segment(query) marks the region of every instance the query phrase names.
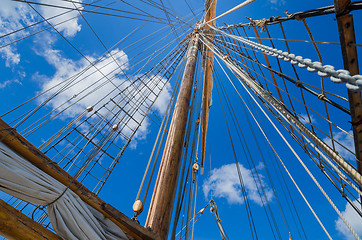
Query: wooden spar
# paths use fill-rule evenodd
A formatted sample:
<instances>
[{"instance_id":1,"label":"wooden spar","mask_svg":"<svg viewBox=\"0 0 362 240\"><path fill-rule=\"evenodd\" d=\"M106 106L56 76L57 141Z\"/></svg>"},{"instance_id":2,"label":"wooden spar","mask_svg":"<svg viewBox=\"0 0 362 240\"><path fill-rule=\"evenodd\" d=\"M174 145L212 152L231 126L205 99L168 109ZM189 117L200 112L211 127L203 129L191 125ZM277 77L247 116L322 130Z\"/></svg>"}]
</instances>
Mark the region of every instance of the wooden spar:
<instances>
[{"instance_id":1,"label":"wooden spar","mask_svg":"<svg viewBox=\"0 0 362 240\"><path fill-rule=\"evenodd\" d=\"M96 195L85 187L71 176L28 141L1 119L0 120L0 140L15 152L33 164L44 172L60 182L64 185L67 186L75 193L86 203L101 213L107 218L108 218L124 231L132 239L147 239L151 240L155 239L159 239L159 237L138 224L110 205L106 203Z\"/></svg>"},{"instance_id":2,"label":"wooden spar","mask_svg":"<svg viewBox=\"0 0 362 240\"><path fill-rule=\"evenodd\" d=\"M40 224L25 215L2 200L0 200L0 234L4 237L8 239L15 240L35 240L33 239L42 240L62 240L62 238L44 227Z\"/></svg>"},{"instance_id":3,"label":"wooden spar","mask_svg":"<svg viewBox=\"0 0 362 240\"><path fill-rule=\"evenodd\" d=\"M158 233L161 239L167 239L169 227L171 219L174 200L176 192L177 184L181 161L182 152L184 144L184 139L187 120L191 96L198 50L199 36L197 32L192 38L188 48L186 64L180 88L172 118L158 174L145 226L153 231L153 232Z\"/></svg>"},{"instance_id":4,"label":"wooden spar","mask_svg":"<svg viewBox=\"0 0 362 240\"><path fill-rule=\"evenodd\" d=\"M205 46L204 48L205 56L203 63L204 68L203 87L202 115L202 121L201 154L201 160L200 164L201 168L201 173L203 173L203 169L205 160L206 142L209 113L209 110L211 106L212 81L213 65L213 54L212 50ZM217 0L207 0L205 4L206 13L205 22L207 22L214 18L215 18L216 4ZM210 38L214 38L214 32L210 30ZM209 29L209 25L205 25L204 28L205 30ZM215 20L208 24L214 25Z\"/></svg>"},{"instance_id":5,"label":"wooden spar","mask_svg":"<svg viewBox=\"0 0 362 240\"><path fill-rule=\"evenodd\" d=\"M358 61L354 28L353 17L349 12L349 6L351 2L350 0L334 0L334 4L335 8L340 40L343 59L344 64L344 68L350 72L351 76L359 74ZM351 115L351 119L354 139L355 147L355 151L357 162L357 171L362 175L362 162L361 164L362 156L362 106L361 91L356 92L348 90L348 95L350 107Z\"/></svg>"}]
</instances>

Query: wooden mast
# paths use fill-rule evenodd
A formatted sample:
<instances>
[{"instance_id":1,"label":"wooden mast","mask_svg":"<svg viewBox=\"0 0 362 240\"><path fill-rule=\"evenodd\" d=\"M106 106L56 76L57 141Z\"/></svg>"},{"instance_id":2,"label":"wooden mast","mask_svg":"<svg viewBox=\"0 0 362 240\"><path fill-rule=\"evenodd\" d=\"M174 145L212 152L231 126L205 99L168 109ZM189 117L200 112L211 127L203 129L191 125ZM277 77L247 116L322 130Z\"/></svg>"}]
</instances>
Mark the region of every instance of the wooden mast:
<instances>
[{"instance_id":1,"label":"wooden mast","mask_svg":"<svg viewBox=\"0 0 362 240\"><path fill-rule=\"evenodd\" d=\"M184 139L187 120L191 96L197 57L199 37L198 33L195 33L192 37L188 49L185 69L184 71L180 89L177 99L170 126L156 182L145 226L151 229L154 233L158 233L162 240L167 238L172 214L172 210L176 191L179 172L180 168L182 152L184 144Z\"/></svg>"},{"instance_id":2,"label":"wooden mast","mask_svg":"<svg viewBox=\"0 0 362 240\"><path fill-rule=\"evenodd\" d=\"M349 71L352 76L359 74L358 60L357 53L355 35L353 17L350 13L349 7L351 2L350 0L334 0L334 3L339 33L340 40L343 59L344 64L344 68ZM362 162L361 164L362 156L362 106L361 91L353 92L355 91L348 90L348 95L350 107L351 115L351 119L354 139L355 147L355 151L357 162L357 171L362 175Z\"/></svg>"},{"instance_id":3,"label":"wooden mast","mask_svg":"<svg viewBox=\"0 0 362 240\"><path fill-rule=\"evenodd\" d=\"M209 113L209 109L211 106L212 101L211 97L212 89L212 84L213 62L213 54L212 49L211 51L212 46L208 47L204 46L205 57L203 63L204 68L203 89L202 113L202 126L201 149L201 163L200 161L201 169L201 173L203 173L203 169L205 160L206 142L207 132ZM205 18L205 22L209 22L211 20L215 18L216 4L217 0L207 0L205 4L206 14ZM215 37L214 36L214 31L210 31L211 38ZM206 30L210 28L207 24L204 28ZM215 20L208 24L214 25Z\"/></svg>"}]
</instances>

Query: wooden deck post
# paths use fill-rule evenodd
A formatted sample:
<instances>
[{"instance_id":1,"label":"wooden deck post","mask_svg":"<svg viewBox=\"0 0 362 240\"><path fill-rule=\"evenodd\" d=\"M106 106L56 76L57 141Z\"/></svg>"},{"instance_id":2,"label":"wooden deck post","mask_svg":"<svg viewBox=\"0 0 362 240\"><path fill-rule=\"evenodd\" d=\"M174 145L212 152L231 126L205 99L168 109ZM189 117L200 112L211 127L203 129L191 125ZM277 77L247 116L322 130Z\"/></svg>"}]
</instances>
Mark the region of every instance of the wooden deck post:
<instances>
[{"instance_id":1,"label":"wooden deck post","mask_svg":"<svg viewBox=\"0 0 362 240\"><path fill-rule=\"evenodd\" d=\"M181 84L180 90L178 95L169 130L155 186L145 226L149 228L155 233L159 234L162 239L167 239L169 227L171 219L174 200L176 192L178 177L180 169L181 159L184 143L184 139L187 120L192 90L198 50L199 34L195 33L192 38L188 48L186 64Z\"/></svg>"},{"instance_id":2,"label":"wooden deck post","mask_svg":"<svg viewBox=\"0 0 362 240\"><path fill-rule=\"evenodd\" d=\"M358 62L355 35L353 17L349 12L349 6L351 2L350 0L334 0L334 3L339 33L340 40L343 59L344 64L344 68L350 72L351 76L359 74ZM348 90L348 94L351 114L353 134L354 138L355 148L355 152L357 160L357 171L362 175L362 162L361 164L362 156L362 106L361 91L355 92Z\"/></svg>"},{"instance_id":3,"label":"wooden deck post","mask_svg":"<svg viewBox=\"0 0 362 240\"><path fill-rule=\"evenodd\" d=\"M2 200L0 200L0 235L8 239L15 240L35 240L33 239L42 240L62 240L62 238L44 227L35 221L25 215Z\"/></svg>"}]
</instances>

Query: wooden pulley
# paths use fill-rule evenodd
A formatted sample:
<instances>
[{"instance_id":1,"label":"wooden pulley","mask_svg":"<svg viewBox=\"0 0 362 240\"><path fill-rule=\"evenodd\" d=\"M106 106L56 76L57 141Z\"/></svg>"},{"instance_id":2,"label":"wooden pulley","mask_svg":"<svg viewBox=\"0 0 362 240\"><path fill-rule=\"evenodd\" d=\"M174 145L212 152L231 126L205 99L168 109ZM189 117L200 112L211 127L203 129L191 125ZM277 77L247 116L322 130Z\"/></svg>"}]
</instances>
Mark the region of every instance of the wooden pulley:
<instances>
[{"instance_id":1,"label":"wooden pulley","mask_svg":"<svg viewBox=\"0 0 362 240\"><path fill-rule=\"evenodd\" d=\"M134 204L133 205L133 211L138 215L142 213L143 209L143 204L141 200L136 200Z\"/></svg>"}]
</instances>

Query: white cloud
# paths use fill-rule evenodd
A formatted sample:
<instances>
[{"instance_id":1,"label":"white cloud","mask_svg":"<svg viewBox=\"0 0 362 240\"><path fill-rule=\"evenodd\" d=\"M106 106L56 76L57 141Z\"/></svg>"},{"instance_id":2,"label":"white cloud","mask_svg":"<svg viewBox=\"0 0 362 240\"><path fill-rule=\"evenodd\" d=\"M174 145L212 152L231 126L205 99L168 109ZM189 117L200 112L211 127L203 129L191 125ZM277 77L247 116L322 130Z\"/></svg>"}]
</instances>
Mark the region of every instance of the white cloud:
<instances>
[{"instance_id":1,"label":"white cloud","mask_svg":"<svg viewBox=\"0 0 362 240\"><path fill-rule=\"evenodd\" d=\"M285 4L285 0L269 0L270 3L277 5L284 5Z\"/></svg>"},{"instance_id":2,"label":"white cloud","mask_svg":"<svg viewBox=\"0 0 362 240\"><path fill-rule=\"evenodd\" d=\"M236 166L236 164L228 164L224 165L217 169L213 169L210 176L203 184L203 191L206 199L209 195L212 188L213 193L213 197L220 198L226 198L229 204L243 204L244 200L243 200L241 188ZM263 198L263 202L260 198L257 187L255 184L254 178L251 170L244 168L243 165L239 164L240 169L243 180L247 193L248 199L253 201L261 206L265 201L265 198ZM266 184L263 180L263 177L260 173L261 183L264 187L266 198L270 201L273 197L272 191L268 188ZM262 194L261 189L258 182L259 189ZM259 180L255 179L257 182Z\"/></svg>"},{"instance_id":3,"label":"white cloud","mask_svg":"<svg viewBox=\"0 0 362 240\"><path fill-rule=\"evenodd\" d=\"M352 207L349 203L347 203L344 211L342 211L342 214L346 219L358 236L362 237L362 219L359 215ZM339 219L335 221L335 226L337 231L344 236L344 239L349 240L356 239L348 229L343 221L339 217ZM354 204L358 207L360 207L360 205L355 199Z\"/></svg>"},{"instance_id":4,"label":"white cloud","mask_svg":"<svg viewBox=\"0 0 362 240\"><path fill-rule=\"evenodd\" d=\"M0 0L0 37L23 28L43 19L31 8L25 3L21 3L8 0ZM19 64L21 60L21 53L18 52L17 43L16 43L0 49L0 55L5 61L6 67L13 67ZM0 46L3 46L37 31L41 28L48 27L48 24L44 23L25 30L19 31L1 38L0 39ZM78 22L78 17L56 26L56 29L63 33L67 37L73 37L81 30L81 26ZM41 13L43 17L48 18L55 16L68 11L67 9L63 9L43 6L38 7L33 5ZM79 15L78 11L70 11L70 12L52 19L49 22L54 25ZM70 8L74 8L73 3L64 1L57 1L55 4L53 0L41 0L40 3L54 4ZM81 4L76 3L77 8L82 9Z\"/></svg>"},{"instance_id":5,"label":"white cloud","mask_svg":"<svg viewBox=\"0 0 362 240\"><path fill-rule=\"evenodd\" d=\"M69 108L58 116L62 118L74 117L84 111L88 106L92 106L97 109L107 103L107 109L111 109L114 107L119 110L114 103L109 101L110 97L117 101L123 101L119 103L126 112L131 112L132 118L121 112L120 118L123 114L129 119L127 126L122 132L129 137L137 127L143 118L147 107L139 108L133 111L132 107L142 101L151 88L158 95L163 85L160 81L166 81L158 76L152 76L142 79L144 82L148 82L146 87L139 81L135 81L140 75L134 76L127 79L123 73L129 68L128 57L123 51L116 49L110 52L113 58L108 54L106 57L101 58L97 63L82 74L75 81L73 77L89 66L89 62L83 58L79 60L72 60L64 57L61 51L48 48L49 44L43 44L41 49L36 52L45 58L47 62L55 68L55 74L50 77L37 74L33 76L41 85L41 90L44 91L51 89L39 99L39 102L43 102L59 90L65 88L62 92L53 98L47 105L58 112ZM170 97L170 92L171 86L167 84L154 105L153 108L161 114L165 112L166 105ZM137 140L144 139L148 133L149 121L146 117L134 136L131 145L134 148L137 144ZM155 99L155 95L151 94L146 101L149 106ZM105 116L108 110L103 108L97 112ZM96 61L94 57L86 56L91 62ZM47 37L43 37L44 42L52 42ZM125 106L124 102L129 102ZM118 89L114 90L117 85ZM107 80L104 75L109 79Z\"/></svg>"},{"instance_id":6,"label":"white cloud","mask_svg":"<svg viewBox=\"0 0 362 240\"><path fill-rule=\"evenodd\" d=\"M9 0L0 0L0 36L3 36L26 26L34 22L34 16L27 5L23 3L19 3ZM13 44L6 47L0 49L0 56L5 59L5 63L6 67L13 67L20 63L20 55L17 51L17 47ZM0 46L3 46L12 42L27 35L28 31L24 30L11 35L4 37L0 38Z\"/></svg>"},{"instance_id":7,"label":"white cloud","mask_svg":"<svg viewBox=\"0 0 362 240\"><path fill-rule=\"evenodd\" d=\"M310 120L309 122L309 118L307 114L301 114L299 119L302 123L306 125L307 124L316 124L316 120L312 114L308 115L310 116Z\"/></svg>"},{"instance_id":8,"label":"white cloud","mask_svg":"<svg viewBox=\"0 0 362 240\"><path fill-rule=\"evenodd\" d=\"M355 156L347 150L344 148L346 148L353 152L354 154L354 142L353 137L343 132L333 132L333 136L335 140L339 142L340 144L344 146L344 147L341 146L337 143L335 143L335 148L338 153L343 157L348 160L354 160L355 158ZM332 147L331 141L330 138L327 137L323 139L328 145ZM353 135L352 131L349 131L350 134Z\"/></svg>"},{"instance_id":9,"label":"white cloud","mask_svg":"<svg viewBox=\"0 0 362 240\"><path fill-rule=\"evenodd\" d=\"M81 26L78 22L78 18L75 18L80 13L76 10L70 11L69 9L55 8L57 7L40 6L42 16L47 19L48 18L59 15L63 13L69 12L60 16L50 20L50 22L53 26L69 19L73 18L73 19L55 27L59 31L63 32L66 37L71 37L75 36L77 32L81 31ZM46 0L42 0L39 2L46 4L50 4L64 7L69 8L83 10L82 4L81 6L82 1L74 1L79 3L75 3L68 1L62 1Z\"/></svg>"}]
</instances>

